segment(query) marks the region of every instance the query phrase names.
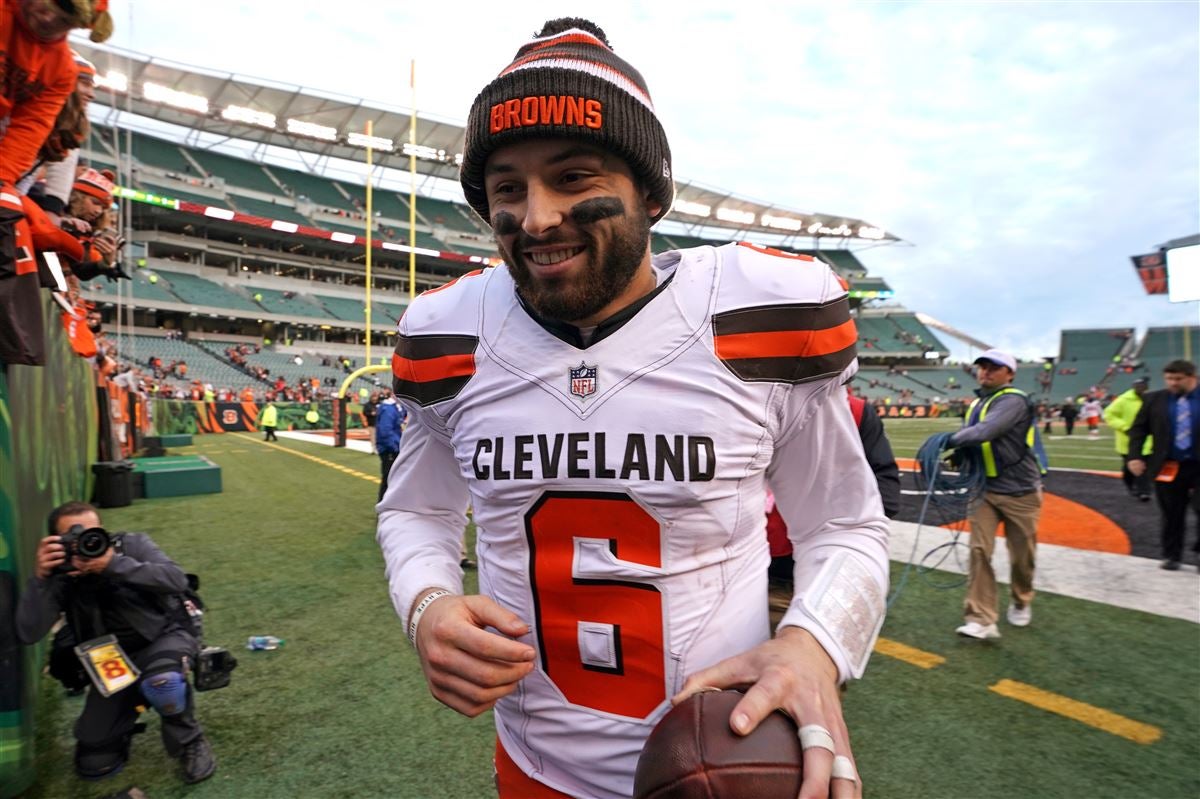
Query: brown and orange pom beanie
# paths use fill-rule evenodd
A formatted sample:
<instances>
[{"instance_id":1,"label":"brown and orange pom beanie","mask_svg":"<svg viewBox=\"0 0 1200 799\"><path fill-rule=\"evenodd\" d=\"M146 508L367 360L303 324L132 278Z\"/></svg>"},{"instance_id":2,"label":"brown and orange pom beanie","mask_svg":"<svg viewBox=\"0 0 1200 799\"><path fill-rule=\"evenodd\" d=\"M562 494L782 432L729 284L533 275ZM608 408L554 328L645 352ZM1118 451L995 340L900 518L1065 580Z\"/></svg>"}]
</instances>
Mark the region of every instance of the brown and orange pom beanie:
<instances>
[{"instance_id":1,"label":"brown and orange pom beanie","mask_svg":"<svg viewBox=\"0 0 1200 799\"><path fill-rule=\"evenodd\" d=\"M500 147L529 138L569 138L588 142L621 156L662 209L651 221L656 222L669 211L674 197L670 148L641 74L613 52L602 29L586 19L562 18L547 22L533 40L520 47L514 59L475 99L468 118L460 180L468 204L490 224L483 172L489 155Z\"/></svg>"}]
</instances>

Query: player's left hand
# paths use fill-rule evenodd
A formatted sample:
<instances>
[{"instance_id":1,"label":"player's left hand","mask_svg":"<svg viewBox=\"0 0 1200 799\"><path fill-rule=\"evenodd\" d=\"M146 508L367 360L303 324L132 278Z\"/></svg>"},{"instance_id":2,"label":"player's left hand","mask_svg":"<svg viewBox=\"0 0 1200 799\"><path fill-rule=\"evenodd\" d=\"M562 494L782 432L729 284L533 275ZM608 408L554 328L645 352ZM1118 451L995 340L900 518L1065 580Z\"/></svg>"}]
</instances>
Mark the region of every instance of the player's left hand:
<instances>
[{"instance_id":1,"label":"player's left hand","mask_svg":"<svg viewBox=\"0 0 1200 799\"><path fill-rule=\"evenodd\" d=\"M773 639L689 676L680 692L671 699L673 706L692 694L711 688L748 687L742 700L735 706L730 719L730 727L740 735L750 734L774 709L780 709L792 717L798 726L817 725L827 730L832 738L833 752L819 746L807 747L803 753L803 779L799 799L862 799L861 779L832 778L835 753L854 762L847 730L843 718L835 664L815 638L801 627L784 627Z\"/></svg>"}]
</instances>

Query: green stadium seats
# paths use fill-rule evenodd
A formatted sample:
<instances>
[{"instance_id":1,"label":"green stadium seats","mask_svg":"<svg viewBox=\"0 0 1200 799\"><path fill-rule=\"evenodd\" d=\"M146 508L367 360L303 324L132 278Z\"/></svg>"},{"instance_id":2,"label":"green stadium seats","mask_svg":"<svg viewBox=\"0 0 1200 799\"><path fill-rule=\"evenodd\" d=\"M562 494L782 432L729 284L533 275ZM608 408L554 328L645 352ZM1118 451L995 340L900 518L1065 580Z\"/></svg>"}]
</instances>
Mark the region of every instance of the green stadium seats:
<instances>
[{"instance_id":1,"label":"green stadium seats","mask_svg":"<svg viewBox=\"0 0 1200 799\"><path fill-rule=\"evenodd\" d=\"M149 136L135 133L132 137L132 146L134 158L144 164L150 165L182 174L200 177L190 162L186 159L181 150L176 144Z\"/></svg>"},{"instance_id":2,"label":"green stadium seats","mask_svg":"<svg viewBox=\"0 0 1200 799\"><path fill-rule=\"evenodd\" d=\"M272 194L280 194L280 189L259 164L208 150L189 149L189 153L209 174L220 177L230 186L236 186Z\"/></svg>"},{"instance_id":3,"label":"green stadium seats","mask_svg":"<svg viewBox=\"0 0 1200 799\"><path fill-rule=\"evenodd\" d=\"M333 318L317 302L303 294L247 284L245 288L255 302L268 312L296 318Z\"/></svg>"},{"instance_id":4,"label":"green stadium seats","mask_svg":"<svg viewBox=\"0 0 1200 799\"><path fill-rule=\"evenodd\" d=\"M287 187L287 191L298 201L307 199L318 205L342 209L347 211L354 210L354 205L336 189L333 181L314 175L284 168L271 166L272 173Z\"/></svg>"},{"instance_id":5,"label":"green stadium seats","mask_svg":"<svg viewBox=\"0 0 1200 799\"><path fill-rule=\"evenodd\" d=\"M269 219L290 222L305 226L314 226L312 221L301 215L292 207L278 203L274 203L238 195L230 195L229 199L237 211L248 214Z\"/></svg>"},{"instance_id":6,"label":"green stadium seats","mask_svg":"<svg viewBox=\"0 0 1200 799\"><path fill-rule=\"evenodd\" d=\"M261 309L249 299L216 283L193 274L173 271L163 271L160 276L168 281L172 291L184 302L199 306L228 311L245 311L256 315Z\"/></svg>"}]
</instances>

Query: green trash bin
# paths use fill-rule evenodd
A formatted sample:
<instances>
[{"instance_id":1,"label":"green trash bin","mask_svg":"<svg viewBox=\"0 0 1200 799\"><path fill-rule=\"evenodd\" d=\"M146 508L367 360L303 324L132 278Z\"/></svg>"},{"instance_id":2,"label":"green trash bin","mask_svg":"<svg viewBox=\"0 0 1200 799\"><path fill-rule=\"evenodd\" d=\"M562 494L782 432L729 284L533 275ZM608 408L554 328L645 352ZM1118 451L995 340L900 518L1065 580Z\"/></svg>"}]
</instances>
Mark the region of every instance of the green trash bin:
<instances>
[{"instance_id":1,"label":"green trash bin","mask_svg":"<svg viewBox=\"0 0 1200 799\"><path fill-rule=\"evenodd\" d=\"M129 506L132 502L133 494L133 463L126 461L114 461L112 462L97 462L91 467L96 479L94 494L94 502L104 508Z\"/></svg>"}]
</instances>

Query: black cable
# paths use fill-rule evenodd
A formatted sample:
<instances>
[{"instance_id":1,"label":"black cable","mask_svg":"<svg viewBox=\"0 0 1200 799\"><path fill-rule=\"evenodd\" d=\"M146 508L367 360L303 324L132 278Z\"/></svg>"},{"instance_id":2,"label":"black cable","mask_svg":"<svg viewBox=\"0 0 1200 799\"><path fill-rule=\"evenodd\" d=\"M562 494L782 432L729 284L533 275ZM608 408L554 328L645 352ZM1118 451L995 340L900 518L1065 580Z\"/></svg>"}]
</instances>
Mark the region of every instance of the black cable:
<instances>
[{"instance_id":1,"label":"black cable","mask_svg":"<svg viewBox=\"0 0 1200 799\"><path fill-rule=\"evenodd\" d=\"M918 487L925 492L912 551L901 577L887 604L889 609L895 603L905 586L918 549L920 532L931 510L943 521L958 520L969 517L975 503L982 497L986 482L986 474L980 449L972 446L955 449L949 442L953 433L944 432L931 435L920 447L916 456L918 469L915 475ZM925 576L936 569L951 555L956 555L960 531L955 530L951 540L928 551L919 561L917 572L935 588L944 589L959 587L965 583L966 577L961 575L950 582L932 582ZM940 552L942 556L931 565L927 562ZM943 463L949 459L948 469Z\"/></svg>"}]
</instances>

